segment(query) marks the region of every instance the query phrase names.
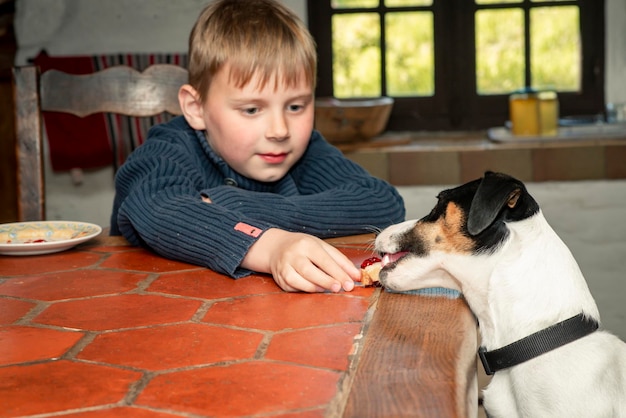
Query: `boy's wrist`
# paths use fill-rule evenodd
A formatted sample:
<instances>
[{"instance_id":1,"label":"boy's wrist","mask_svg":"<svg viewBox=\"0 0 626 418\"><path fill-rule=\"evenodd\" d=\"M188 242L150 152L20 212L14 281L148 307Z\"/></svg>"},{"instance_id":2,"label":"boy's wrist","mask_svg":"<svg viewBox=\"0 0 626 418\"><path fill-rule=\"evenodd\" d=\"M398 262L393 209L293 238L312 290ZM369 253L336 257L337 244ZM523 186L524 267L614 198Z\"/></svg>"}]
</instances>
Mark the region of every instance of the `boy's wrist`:
<instances>
[{"instance_id":1,"label":"boy's wrist","mask_svg":"<svg viewBox=\"0 0 626 418\"><path fill-rule=\"evenodd\" d=\"M261 234L257 239L250 247L242 261L241 266L246 269L261 273L271 273L269 261L273 249L273 245L276 241L276 231L288 232L275 228L269 228L261 233Z\"/></svg>"}]
</instances>

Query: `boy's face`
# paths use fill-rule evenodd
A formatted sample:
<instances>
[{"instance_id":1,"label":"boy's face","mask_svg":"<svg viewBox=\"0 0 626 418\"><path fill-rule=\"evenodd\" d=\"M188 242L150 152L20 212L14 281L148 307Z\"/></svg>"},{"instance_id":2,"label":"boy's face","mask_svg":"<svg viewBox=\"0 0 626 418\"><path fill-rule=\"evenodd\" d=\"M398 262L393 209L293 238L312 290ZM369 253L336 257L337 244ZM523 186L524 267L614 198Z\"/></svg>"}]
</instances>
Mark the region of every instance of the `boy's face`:
<instances>
[{"instance_id":1,"label":"boy's face","mask_svg":"<svg viewBox=\"0 0 626 418\"><path fill-rule=\"evenodd\" d=\"M289 87L281 83L275 89L275 79L270 79L263 88L259 88L259 77L257 73L243 88L237 87L234 81L230 80L227 66L217 73L212 81L206 101L203 106L203 118L210 146L222 158L238 173L258 181L271 182L281 179L300 158L306 150L313 128L314 112L314 100L312 88L304 81L296 87Z\"/></svg>"}]
</instances>

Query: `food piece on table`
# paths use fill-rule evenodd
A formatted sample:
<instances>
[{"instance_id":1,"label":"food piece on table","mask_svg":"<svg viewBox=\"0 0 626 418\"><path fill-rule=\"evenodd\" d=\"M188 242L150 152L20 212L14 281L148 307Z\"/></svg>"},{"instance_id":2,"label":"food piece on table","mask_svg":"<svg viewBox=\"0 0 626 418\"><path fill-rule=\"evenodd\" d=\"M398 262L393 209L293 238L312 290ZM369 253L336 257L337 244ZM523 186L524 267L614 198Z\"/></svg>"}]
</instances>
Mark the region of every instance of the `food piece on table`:
<instances>
[{"instance_id":1,"label":"food piece on table","mask_svg":"<svg viewBox=\"0 0 626 418\"><path fill-rule=\"evenodd\" d=\"M371 286L379 284L379 274L382 267L381 259L377 257L372 257L363 261L361 265L361 284L364 286Z\"/></svg>"}]
</instances>

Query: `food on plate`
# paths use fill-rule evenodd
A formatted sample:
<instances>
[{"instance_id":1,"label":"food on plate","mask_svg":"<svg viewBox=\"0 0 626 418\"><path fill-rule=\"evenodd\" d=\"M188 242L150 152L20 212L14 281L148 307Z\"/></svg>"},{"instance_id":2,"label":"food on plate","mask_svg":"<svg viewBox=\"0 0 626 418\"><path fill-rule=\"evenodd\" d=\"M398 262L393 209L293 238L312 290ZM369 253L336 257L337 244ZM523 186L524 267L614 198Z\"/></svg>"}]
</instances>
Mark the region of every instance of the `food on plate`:
<instances>
[{"instance_id":1,"label":"food on plate","mask_svg":"<svg viewBox=\"0 0 626 418\"><path fill-rule=\"evenodd\" d=\"M381 259L377 257L370 257L362 262L361 267L361 284L364 286L373 286L379 284L379 274L382 267Z\"/></svg>"},{"instance_id":2,"label":"food on plate","mask_svg":"<svg viewBox=\"0 0 626 418\"><path fill-rule=\"evenodd\" d=\"M47 225L37 226L25 225L24 227L18 228L9 228L5 231L0 231L0 244L35 244L76 239L89 235L90 230L82 230L63 225L57 226L58 225L45 226Z\"/></svg>"}]
</instances>

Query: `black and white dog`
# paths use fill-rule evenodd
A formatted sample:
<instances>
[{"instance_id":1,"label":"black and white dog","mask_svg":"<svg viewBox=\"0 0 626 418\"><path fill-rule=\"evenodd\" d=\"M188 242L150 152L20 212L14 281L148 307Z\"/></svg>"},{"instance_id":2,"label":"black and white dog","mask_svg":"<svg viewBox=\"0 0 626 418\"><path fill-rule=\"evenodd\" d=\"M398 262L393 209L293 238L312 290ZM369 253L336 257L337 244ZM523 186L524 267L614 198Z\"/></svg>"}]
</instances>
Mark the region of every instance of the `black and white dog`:
<instances>
[{"instance_id":1,"label":"black and white dog","mask_svg":"<svg viewBox=\"0 0 626 418\"><path fill-rule=\"evenodd\" d=\"M615 336L598 328L599 312L578 265L567 247L548 224L536 202L527 191L523 183L505 174L487 172L484 177L453 189L442 191L432 212L423 218L394 225L381 232L376 239L376 251L384 256L380 279L384 287L397 291L443 286L460 290L479 322L482 344L479 354L487 373L494 375L484 394L484 406L490 417L586 417L626 417L626 344Z\"/></svg>"}]
</instances>

